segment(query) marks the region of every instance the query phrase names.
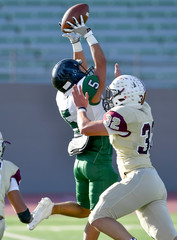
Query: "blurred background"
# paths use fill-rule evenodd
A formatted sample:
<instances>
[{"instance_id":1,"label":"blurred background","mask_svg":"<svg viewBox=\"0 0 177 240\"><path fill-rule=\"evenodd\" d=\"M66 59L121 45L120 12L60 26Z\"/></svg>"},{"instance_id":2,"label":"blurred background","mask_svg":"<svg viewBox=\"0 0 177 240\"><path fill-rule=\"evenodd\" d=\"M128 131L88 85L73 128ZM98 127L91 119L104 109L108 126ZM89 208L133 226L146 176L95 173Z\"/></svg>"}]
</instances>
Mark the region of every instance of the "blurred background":
<instances>
[{"instance_id":1,"label":"blurred background","mask_svg":"<svg viewBox=\"0 0 177 240\"><path fill-rule=\"evenodd\" d=\"M58 23L67 9L72 6L81 2L68 0L0 0L0 7L0 117L1 129L4 139L12 143L6 147L5 159L12 161L20 167L22 176L21 191L26 194L47 193L75 193L75 184L73 174L74 157L69 157L67 150L68 143L72 137L72 130L60 117L55 101L56 91L51 84L51 72L54 65L63 58L72 58L72 47L68 39L63 38ZM147 100L151 105L155 123L153 147L151 153L152 161L166 185L168 192L177 193L176 177L177 167L177 82L177 0L95 0L81 1L90 5L90 14L87 25L92 28L95 36L101 45L107 59L107 85L114 79L113 71L115 62L119 63L122 74L128 74L135 75L145 82L147 89ZM93 64L88 46L83 38L82 41L83 46L88 62L88 66ZM113 163L117 170L114 152Z\"/></svg>"}]
</instances>

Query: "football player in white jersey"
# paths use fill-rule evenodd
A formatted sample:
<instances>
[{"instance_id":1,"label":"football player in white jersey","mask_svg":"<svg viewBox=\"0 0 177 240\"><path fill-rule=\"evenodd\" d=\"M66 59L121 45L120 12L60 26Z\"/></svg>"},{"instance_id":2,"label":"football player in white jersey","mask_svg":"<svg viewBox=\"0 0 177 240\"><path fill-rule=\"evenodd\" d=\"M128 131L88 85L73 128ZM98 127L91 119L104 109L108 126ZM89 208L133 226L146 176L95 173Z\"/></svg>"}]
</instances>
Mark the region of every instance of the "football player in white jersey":
<instances>
[{"instance_id":1,"label":"football player in white jersey","mask_svg":"<svg viewBox=\"0 0 177 240\"><path fill-rule=\"evenodd\" d=\"M131 240L136 239L115 219L117 219L135 211L142 226L149 236L157 240L177 240L177 233L175 229L171 218L167 208L167 192L163 182L154 167L152 166L150 158L150 152L154 121L151 112L151 108L145 100L146 91L143 83L136 77L129 75L121 75L113 80L113 81L107 89L107 95L104 101L104 105L106 112L102 121L91 121L87 115L88 93L84 95L80 87L79 90L75 84L73 88L73 95L76 107L77 107L78 125L81 133L90 136L101 135L105 136L109 135L110 141L117 153L117 162L122 181L115 183L101 194L99 201L89 216L89 223L100 231L117 240Z\"/></svg>"},{"instance_id":2,"label":"football player in white jersey","mask_svg":"<svg viewBox=\"0 0 177 240\"><path fill-rule=\"evenodd\" d=\"M19 191L19 185L21 178L20 171L18 167L16 165L9 161L3 159L3 155L6 144L6 143L10 143L8 142L3 140L3 138L1 132L0 133L0 239L2 239L5 229L5 217L4 213L5 203L5 196L7 195L8 199L19 218L21 222L28 224L32 219L32 216L24 201L22 196Z\"/></svg>"},{"instance_id":3,"label":"football player in white jersey","mask_svg":"<svg viewBox=\"0 0 177 240\"><path fill-rule=\"evenodd\" d=\"M103 52L92 31L86 27L81 16L81 25L76 21L76 25L72 25L73 29L68 29L73 33L64 34L64 37L68 37L72 43L73 51L73 59L64 59L57 63L53 69L52 74L52 82L57 91L56 101L61 115L74 131L74 137L70 142L68 148L69 155L76 155L74 166L74 174L76 185L76 194L77 202L66 202L55 204L48 198L43 198L33 213L34 220L29 225L29 229L32 230L44 219L54 214L60 214L79 218L88 217L91 211L95 206L98 201L100 194L111 185L118 181L118 175L114 170L112 164L112 156L113 150L108 136L101 136L87 137L79 132L77 121L77 110L74 104L72 93L72 88L75 83L82 88L84 92L89 92L88 116L93 120L98 120L103 118L105 112L101 100L101 96L105 85L106 75L106 60ZM81 35L85 38L90 48L91 53L95 66L88 69L85 57L80 40ZM96 229L89 224L85 227L84 240L97 240L99 233ZM119 74L117 64L115 67L116 73L114 74ZM75 59L81 59L78 61Z\"/></svg>"}]
</instances>

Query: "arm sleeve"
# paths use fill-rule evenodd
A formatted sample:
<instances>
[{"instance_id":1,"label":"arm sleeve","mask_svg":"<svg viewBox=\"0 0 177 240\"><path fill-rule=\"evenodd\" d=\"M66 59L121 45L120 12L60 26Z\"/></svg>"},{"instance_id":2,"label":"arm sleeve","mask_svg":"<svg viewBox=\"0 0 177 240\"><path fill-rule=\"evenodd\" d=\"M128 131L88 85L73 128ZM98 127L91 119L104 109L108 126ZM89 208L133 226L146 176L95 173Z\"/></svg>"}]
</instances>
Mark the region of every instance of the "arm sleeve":
<instances>
[{"instance_id":1,"label":"arm sleeve","mask_svg":"<svg viewBox=\"0 0 177 240\"><path fill-rule=\"evenodd\" d=\"M128 129L126 121L125 122L124 117L117 112L110 110L104 115L103 123L107 130L109 134L110 135L117 134L123 137L126 137L130 135L131 133Z\"/></svg>"},{"instance_id":2,"label":"arm sleeve","mask_svg":"<svg viewBox=\"0 0 177 240\"><path fill-rule=\"evenodd\" d=\"M17 171L11 178L15 178L19 186L21 179L21 174L19 168Z\"/></svg>"},{"instance_id":3,"label":"arm sleeve","mask_svg":"<svg viewBox=\"0 0 177 240\"><path fill-rule=\"evenodd\" d=\"M89 104L91 104L91 101L93 97L94 97L98 90L100 83L99 85L99 80L97 76L93 75L89 76L87 76L84 80L82 85L82 89L84 94L84 96L87 91L89 95Z\"/></svg>"},{"instance_id":4,"label":"arm sleeve","mask_svg":"<svg viewBox=\"0 0 177 240\"><path fill-rule=\"evenodd\" d=\"M15 178L12 177L11 180L10 185L8 191L9 192L16 190L20 191L19 190L19 187L17 182Z\"/></svg>"}]
</instances>

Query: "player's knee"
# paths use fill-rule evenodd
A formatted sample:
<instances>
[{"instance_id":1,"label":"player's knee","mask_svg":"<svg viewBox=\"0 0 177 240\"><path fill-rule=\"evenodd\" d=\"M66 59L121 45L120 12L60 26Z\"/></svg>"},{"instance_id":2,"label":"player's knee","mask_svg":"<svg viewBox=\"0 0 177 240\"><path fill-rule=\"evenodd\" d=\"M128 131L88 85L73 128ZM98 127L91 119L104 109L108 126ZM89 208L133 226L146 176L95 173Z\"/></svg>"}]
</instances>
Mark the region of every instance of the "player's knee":
<instances>
[{"instance_id":1,"label":"player's knee","mask_svg":"<svg viewBox=\"0 0 177 240\"><path fill-rule=\"evenodd\" d=\"M92 226L99 230L100 228L101 225L102 227L102 218L101 218L94 220L91 224Z\"/></svg>"}]
</instances>

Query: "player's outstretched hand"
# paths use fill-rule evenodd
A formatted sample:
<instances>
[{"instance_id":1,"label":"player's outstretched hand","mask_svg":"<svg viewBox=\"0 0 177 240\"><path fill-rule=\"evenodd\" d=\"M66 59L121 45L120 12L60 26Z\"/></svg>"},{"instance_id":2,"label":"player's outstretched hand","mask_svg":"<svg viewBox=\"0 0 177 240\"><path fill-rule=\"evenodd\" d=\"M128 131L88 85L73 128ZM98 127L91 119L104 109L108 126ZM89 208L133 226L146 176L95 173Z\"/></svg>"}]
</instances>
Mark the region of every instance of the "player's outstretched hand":
<instances>
[{"instance_id":1,"label":"player's outstretched hand","mask_svg":"<svg viewBox=\"0 0 177 240\"><path fill-rule=\"evenodd\" d=\"M87 27L84 22L83 17L84 16L80 15L80 22L82 23L79 23L77 19L74 16L73 19L75 23L75 24L70 23L72 22L67 21L67 23L71 28L72 29L67 28L63 29L66 30L64 31L68 33L73 32L77 33L83 36L91 29Z\"/></svg>"},{"instance_id":2,"label":"player's outstretched hand","mask_svg":"<svg viewBox=\"0 0 177 240\"><path fill-rule=\"evenodd\" d=\"M84 97L84 95L81 87L79 84L79 91L78 89L76 83L73 87L73 89L72 93L74 101L76 108L78 108L82 107L87 108L88 102L89 97L87 91Z\"/></svg>"},{"instance_id":3,"label":"player's outstretched hand","mask_svg":"<svg viewBox=\"0 0 177 240\"><path fill-rule=\"evenodd\" d=\"M79 42L81 39L81 35L74 32L69 32L71 33L66 33L62 34L62 37L67 37L70 41L72 44ZM58 24L61 30L61 22L58 23Z\"/></svg>"},{"instance_id":4,"label":"player's outstretched hand","mask_svg":"<svg viewBox=\"0 0 177 240\"><path fill-rule=\"evenodd\" d=\"M121 71L120 71L118 63L116 63L115 66L114 74L116 78L120 76L121 75Z\"/></svg>"},{"instance_id":5,"label":"player's outstretched hand","mask_svg":"<svg viewBox=\"0 0 177 240\"><path fill-rule=\"evenodd\" d=\"M72 44L79 42L81 39L81 38L80 34L79 34L72 32L70 33L66 33L62 34L62 37L67 37L70 41Z\"/></svg>"}]
</instances>

